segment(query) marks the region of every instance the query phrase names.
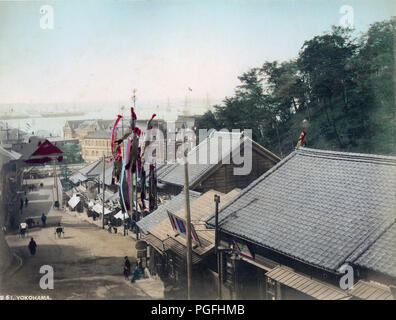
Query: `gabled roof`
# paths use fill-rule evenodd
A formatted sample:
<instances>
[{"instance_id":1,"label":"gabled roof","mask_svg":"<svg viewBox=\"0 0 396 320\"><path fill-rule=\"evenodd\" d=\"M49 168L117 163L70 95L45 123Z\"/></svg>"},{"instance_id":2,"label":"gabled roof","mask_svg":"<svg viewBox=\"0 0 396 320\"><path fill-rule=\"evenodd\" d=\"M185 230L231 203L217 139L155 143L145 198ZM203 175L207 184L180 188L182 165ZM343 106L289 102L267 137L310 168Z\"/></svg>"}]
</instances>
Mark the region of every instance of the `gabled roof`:
<instances>
[{"instance_id":1,"label":"gabled roof","mask_svg":"<svg viewBox=\"0 0 396 320\"><path fill-rule=\"evenodd\" d=\"M240 196L221 211L219 216L220 228L223 231L316 267L330 271L336 272L341 265L347 261L363 264L374 266L381 272L395 275L394 267L384 267L387 258L383 257L374 261L367 258L392 251L389 246L384 250L381 241L375 246L376 241L381 239L381 235L394 224L396 216L396 158L392 157L317 150L301 148L291 154L244 189ZM214 217L207 220L209 225L214 226ZM353 256L359 250L358 258Z\"/></svg>"},{"instance_id":2,"label":"gabled roof","mask_svg":"<svg viewBox=\"0 0 396 320\"><path fill-rule=\"evenodd\" d=\"M205 178L218 166L223 162L225 163L229 162L229 158L233 150L239 150L245 141L248 140L256 150L259 150L276 163L281 160L280 158L252 140L248 137L240 133L213 131L210 135L188 153L188 162L189 184L192 188ZM167 183L180 186L184 185L184 165L180 162L175 162L177 163L167 165L161 168L158 173L158 180L163 183ZM216 149L215 141L219 141Z\"/></svg>"},{"instance_id":3,"label":"gabled roof","mask_svg":"<svg viewBox=\"0 0 396 320\"><path fill-rule=\"evenodd\" d=\"M97 160L89 164L83 168L79 170L79 174L80 173L86 176L89 175L90 172L99 165L102 160L98 159L100 160Z\"/></svg>"},{"instance_id":4,"label":"gabled roof","mask_svg":"<svg viewBox=\"0 0 396 320\"><path fill-rule=\"evenodd\" d=\"M62 154L62 151L56 146L46 139L34 136L31 136L28 143L21 144L21 148L19 152L22 154L21 159L28 163L44 163L40 161L42 160L45 162L51 161L51 157L53 158Z\"/></svg>"},{"instance_id":5,"label":"gabled roof","mask_svg":"<svg viewBox=\"0 0 396 320\"><path fill-rule=\"evenodd\" d=\"M99 178L99 182L102 183L103 181L103 159L99 159L89 164L81 169L76 173L71 176L70 178L73 183L77 183L80 181L84 181L90 178ZM113 162L106 163L105 168L105 185L111 185L112 179Z\"/></svg>"},{"instance_id":6,"label":"gabled roof","mask_svg":"<svg viewBox=\"0 0 396 320\"><path fill-rule=\"evenodd\" d=\"M147 233L156 225L165 219L168 219L168 210L172 212L176 211L184 207L185 196L183 191L181 193L169 200L167 200L159 206L157 210L154 211L144 218L137 222L138 227L143 231L141 232ZM193 191L189 191L190 202L199 197L200 193Z\"/></svg>"}]
</instances>

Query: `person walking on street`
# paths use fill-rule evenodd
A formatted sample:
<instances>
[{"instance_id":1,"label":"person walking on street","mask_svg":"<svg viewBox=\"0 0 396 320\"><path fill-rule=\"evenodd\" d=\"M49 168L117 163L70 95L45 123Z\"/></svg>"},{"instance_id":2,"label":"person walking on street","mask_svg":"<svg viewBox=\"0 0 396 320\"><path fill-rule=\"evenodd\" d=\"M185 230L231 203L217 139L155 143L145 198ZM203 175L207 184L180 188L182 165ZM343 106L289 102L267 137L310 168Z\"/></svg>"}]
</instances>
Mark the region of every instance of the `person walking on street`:
<instances>
[{"instance_id":1,"label":"person walking on street","mask_svg":"<svg viewBox=\"0 0 396 320\"><path fill-rule=\"evenodd\" d=\"M20 235L21 238L24 238L27 232L27 224L25 222L21 222L19 227Z\"/></svg>"},{"instance_id":2,"label":"person walking on street","mask_svg":"<svg viewBox=\"0 0 396 320\"><path fill-rule=\"evenodd\" d=\"M26 196L25 201L25 207L28 207L28 199Z\"/></svg>"},{"instance_id":3,"label":"person walking on street","mask_svg":"<svg viewBox=\"0 0 396 320\"><path fill-rule=\"evenodd\" d=\"M43 212L41 217L42 223L44 228L46 225L46 220L47 218Z\"/></svg>"},{"instance_id":4,"label":"person walking on street","mask_svg":"<svg viewBox=\"0 0 396 320\"><path fill-rule=\"evenodd\" d=\"M36 252L37 245L33 238L31 238L31 239L28 246L30 252L32 256L34 256Z\"/></svg>"},{"instance_id":5,"label":"person walking on street","mask_svg":"<svg viewBox=\"0 0 396 320\"><path fill-rule=\"evenodd\" d=\"M23 213L23 201L21 197L20 202L20 206L21 216Z\"/></svg>"},{"instance_id":6,"label":"person walking on street","mask_svg":"<svg viewBox=\"0 0 396 320\"><path fill-rule=\"evenodd\" d=\"M124 272L125 280L129 280L130 270L131 272L131 267L130 262L127 256L125 256L124 268Z\"/></svg>"}]
</instances>

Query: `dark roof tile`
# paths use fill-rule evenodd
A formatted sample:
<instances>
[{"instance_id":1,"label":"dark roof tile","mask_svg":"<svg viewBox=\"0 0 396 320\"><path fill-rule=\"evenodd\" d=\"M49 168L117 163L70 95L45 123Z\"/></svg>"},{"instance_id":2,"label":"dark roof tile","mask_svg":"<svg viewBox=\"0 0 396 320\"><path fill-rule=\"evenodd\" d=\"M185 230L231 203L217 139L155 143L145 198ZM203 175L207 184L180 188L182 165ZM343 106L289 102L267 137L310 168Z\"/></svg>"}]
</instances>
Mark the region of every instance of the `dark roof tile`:
<instances>
[{"instance_id":1,"label":"dark roof tile","mask_svg":"<svg viewBox=\"0 0 396 320\"><path fill-rule=\"evenodd\" d=\"M375 234L382 232L392 224L396 214L396 158L392 157L325 151L302 148L294 152L247 187L236 200L221 210L219 216L220 226L223 231L236 235L304 262L329 270L335 271L346 261L353 261L353 253L358 250L363 251L375 241ZM215 218L211 217L207 223L213 226ZM380 268L385 272L386 268Z\"/></svg>"}]
</instances>

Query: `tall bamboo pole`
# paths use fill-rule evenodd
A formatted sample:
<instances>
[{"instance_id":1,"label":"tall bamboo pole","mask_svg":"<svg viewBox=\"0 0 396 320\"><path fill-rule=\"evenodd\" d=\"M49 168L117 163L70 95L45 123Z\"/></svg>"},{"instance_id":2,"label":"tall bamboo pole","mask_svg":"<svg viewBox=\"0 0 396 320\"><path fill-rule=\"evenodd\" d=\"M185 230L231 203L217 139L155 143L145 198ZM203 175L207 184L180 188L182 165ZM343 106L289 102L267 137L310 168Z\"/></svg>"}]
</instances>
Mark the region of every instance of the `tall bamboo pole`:
<instances>
[{"instance_id":1,"label":"tall bamboo pole","mask_svg":"<svg viewBox=\"0 0 396 320\"><path fill-rule=\"evenodd\" d=\"M102 190L102 229L106 228L105 227L104 221L105 205L105 155L103 155L103 173Z\"/></svg>"}]
</instances>

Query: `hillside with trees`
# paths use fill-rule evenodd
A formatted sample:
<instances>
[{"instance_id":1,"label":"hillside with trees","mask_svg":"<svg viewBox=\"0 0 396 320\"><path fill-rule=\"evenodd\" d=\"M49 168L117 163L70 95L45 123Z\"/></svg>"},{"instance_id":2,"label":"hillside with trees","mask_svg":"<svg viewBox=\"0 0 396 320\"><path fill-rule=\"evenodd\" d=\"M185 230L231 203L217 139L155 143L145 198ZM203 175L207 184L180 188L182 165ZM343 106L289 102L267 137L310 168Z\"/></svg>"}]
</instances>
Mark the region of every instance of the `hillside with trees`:
<instances>
[{"instance_id":1,"label":"hillside with trees","mask_svg":"<svg viewBox=\"0 0 396 320\"><path fill-rule=\"evenodd\" d=\"M267 61L260 67L250 69L239 77L240 83L232 97L226 97L221 105L214 106L214 110L206 113L199 121L199 128L253 129L253 139L283 157L294 150L298 137L303 129L307 132L306 141L307 147L331 150L384 154L396 154L394 58L395 19L372 24L365 33L356 36L353 30L335 27L330 31L306 41L295 59L288 61Z\"/></svg>"}]
</instances>

